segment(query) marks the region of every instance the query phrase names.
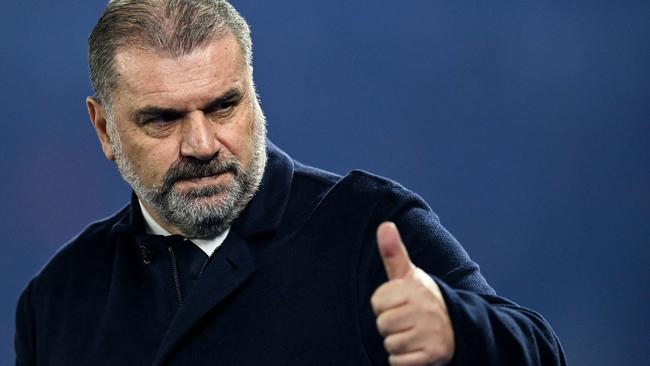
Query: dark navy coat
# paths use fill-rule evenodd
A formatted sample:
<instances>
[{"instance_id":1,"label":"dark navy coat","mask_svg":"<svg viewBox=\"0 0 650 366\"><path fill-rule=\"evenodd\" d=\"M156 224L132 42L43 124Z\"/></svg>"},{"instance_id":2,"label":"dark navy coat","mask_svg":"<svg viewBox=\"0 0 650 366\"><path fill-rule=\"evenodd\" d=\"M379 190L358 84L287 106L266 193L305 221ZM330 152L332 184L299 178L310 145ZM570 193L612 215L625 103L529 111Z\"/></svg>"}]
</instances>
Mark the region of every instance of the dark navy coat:
<instances>
[{"instance_id":1,"label":"dark navy coat","mask_svg":"<svg viewBox=\"0 0 650 366\"><path fill-rule=\"evenodd\" d=\"M387 219L396 223L414 263L432 276L440 286L450 313L456 337L455 365L565 365L562 349L552 330L540 315L497 296L458 242L441 225L438 218L421 198L394 182L359 170L342 177L300 164L269 143L269 162L260 190L232 226L230 234L195 282L184 275L182 302L177 297L169 248L192 244L178 238L145 234L144 221L136 200L110 218L92 224L58 252L22 293L17 309L16 348L18 365L386 365L388 357L376 327L369 299L377 287L387 280L376 245L376 228ZM181 264L178 272L188 272Z\"/></svg>"}]
</instances>

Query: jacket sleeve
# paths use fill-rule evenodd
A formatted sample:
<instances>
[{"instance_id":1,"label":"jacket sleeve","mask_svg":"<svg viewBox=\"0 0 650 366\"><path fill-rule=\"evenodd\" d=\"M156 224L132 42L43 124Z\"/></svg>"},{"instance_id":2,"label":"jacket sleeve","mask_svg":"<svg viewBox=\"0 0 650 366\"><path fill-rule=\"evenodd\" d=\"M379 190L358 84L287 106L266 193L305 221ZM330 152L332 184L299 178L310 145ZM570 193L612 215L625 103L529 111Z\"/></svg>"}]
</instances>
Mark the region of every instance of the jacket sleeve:
<instances>
[{"instance_id":1,"label":"jacket sleeve","mask_svg":"<svg viewBox=\"0 0 650 366\"><path fill-rule=\"evenodd\" d=\"M437 216L420 197L399 186L378 205L373 219L369 221L367 240L374 244L365 243L366 251L362 251L361 267L365 267L365 273L359 273L360 281L367 281L371 286L364 291L360 285L361 296L369 298L377 287L388 280L375 245L374 232L381 221L390 220L395 222L414 264L430 274L439 285L448 308L455 335L455 353L451 366L470 365L503 366L514 365L566 365L565 357L559 341L548 323L538 314L497 295L480 273L478 265L472 261L456 239L441 225ZM361 327L366 337L367 352L374 364L384 364L387 355L383 349L382 340L375 328L375 324L367 322L375 319L371 309L365 309L366 325Z\"/></svg>"},{"instance_id":2,"label":"jacket sleeve","mask_svg":"<svg viewBox=\"0 0 650 366\"><path fill-rule=\"evenodd\" d=\"M17 307L16 314L15 344L16 360L16 366L32 366L36 365L35 356L35 324L33 316L31 282L20 296Z\"/></svg>"},{"instance_id":3,"label":"jacket sleeve","mask_svg":"<svg viewBox=\"0 0 650 366\"><path fill-rule=\"evenodd\" d=\"M539 314L496 296L477 294L466 290L454 289L442 281L437 279L447 305L454 329L456 349L452 365L566 365L565 357L558 340L551 328Z\"/></svg>"}]
</instances>

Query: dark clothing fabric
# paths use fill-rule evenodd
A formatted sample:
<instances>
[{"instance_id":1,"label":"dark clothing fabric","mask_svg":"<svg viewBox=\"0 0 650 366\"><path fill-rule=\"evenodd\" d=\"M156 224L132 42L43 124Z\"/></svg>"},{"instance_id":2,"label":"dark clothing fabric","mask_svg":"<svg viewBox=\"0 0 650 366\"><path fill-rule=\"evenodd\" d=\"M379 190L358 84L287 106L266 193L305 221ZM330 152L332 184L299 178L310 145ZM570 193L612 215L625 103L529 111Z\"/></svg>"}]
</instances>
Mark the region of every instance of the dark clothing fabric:
<instances>
[{"instance_id":1,"label":"dark clothing fabric","mask_svg":"<svg viewBox=\"0 0 650 366\"><path fill-rule=\"evenodd\" d=\"M108 219L92 224L57 253L46 267L32 280L20 298L17 311L16 348L18 365L353 365L386 365L389 360L376 326L369 299L377 287L387 280L376 246L376 229L383 220L396 222L414 263L432 276L441 287L453 324L456 340L455 365L565 365L562 349L552 330L540 315L497 296L458 242L441 225L438 218L420 197L392 181L359 170L342 177L300 164L269 143L269 161L260 190L233 225L227 239L198 272L181 246L189 244L177 236L166 237L144 234L144 221L136 201Z\"/></svg>"}]
</instances>

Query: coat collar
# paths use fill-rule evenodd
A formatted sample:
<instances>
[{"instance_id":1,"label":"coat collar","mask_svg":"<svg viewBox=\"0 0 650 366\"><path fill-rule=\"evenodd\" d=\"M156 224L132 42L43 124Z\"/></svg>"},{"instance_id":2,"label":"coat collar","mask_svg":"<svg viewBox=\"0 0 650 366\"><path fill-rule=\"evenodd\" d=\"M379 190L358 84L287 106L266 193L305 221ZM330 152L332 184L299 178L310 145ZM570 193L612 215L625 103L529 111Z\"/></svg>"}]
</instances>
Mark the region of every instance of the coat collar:
<instances>
[{"instance_id":1,"label":"coat collar","mask_svg":"<svg viewBox=\"0 0 650 366\"><path fill-rule=\"evenodd\" d=\"M276 231L281 223L288 202L294 170L294 164L292 159L285 153L267 139L267 154L268 158L263 178L258 191L237 219L233 223L233 229L246 239L264 233Z\"/></svg>"},{"instance_id":2,"label":"coat collar","mask_svg":"<svg viewBox=\"0 0 650 366\"><path fill-rule=\"evenodd\" d=\"M288 202L295 164L284 152L267 140L267 163L262 181L258 191L240 215L233 223L230 233L218 251L214 253L206 270L176 313L155 357L154 365L163 365L175 348L192 328L198 322L213 308L222 302L251 278L256 272L255 262L249 248L249 240L258 235L276 231L280 225ZM145 233L145 223L137 201L137 197L133 193L130 208L124 210L112 230L136 236Z\"/></svg>"},{"instance_id":3,"label":"coat collar","mask_svg":"<svg viewBox=\"0 0 650 366\"><path fill-rule=\"evenodd\" d=\"M281 223L288 201L294 169L293 160L284 152L267 139L267 162L262 181L258 190L247 206L233 223L232 228L246 239L265 233L276 231ZM143 234L145 230L145 222L139 207L137 196L132 192L130 206L125 209L116 223L112 228L112 232L124 233L135 235Z\"/></svg>"}]
</instances>

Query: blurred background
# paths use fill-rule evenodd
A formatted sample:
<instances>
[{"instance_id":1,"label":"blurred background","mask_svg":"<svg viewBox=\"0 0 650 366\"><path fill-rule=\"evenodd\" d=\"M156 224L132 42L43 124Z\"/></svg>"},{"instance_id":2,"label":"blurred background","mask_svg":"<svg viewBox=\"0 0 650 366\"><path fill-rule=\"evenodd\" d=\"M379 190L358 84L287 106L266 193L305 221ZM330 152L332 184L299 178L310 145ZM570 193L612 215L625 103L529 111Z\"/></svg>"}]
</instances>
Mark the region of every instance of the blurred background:
<instances>
[{"instance_id":1,"label":"blurred background","mask_svg":"<svg viewBox=\"0 0 650 366\"><path fill-rule=\"evenodd\" d=\"M327 1L282 0L266 1L241 0L232 2L251 23L255 45L255 74L272 141L300 161L342 174L356 167L395 179L424 197L479 264L491 285L502 295L544 314L562 340L571 365L650 365L650 318L648 311L650 289L650 1L389 1L385 0ZM1 12L0 107L4 114L0 126L1 247L0 364L13 364L14 305L23 287L60 247L93 220L107 216L127 203L130 193L111 163L105 161L85 110L84 98L91 93L86 64L86 39L103 8L105 1L25 1L5 3Z\"/></svg>"}]
</instances>

